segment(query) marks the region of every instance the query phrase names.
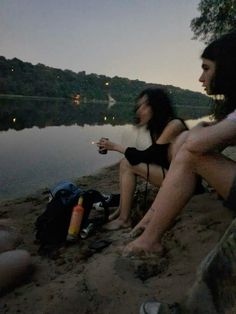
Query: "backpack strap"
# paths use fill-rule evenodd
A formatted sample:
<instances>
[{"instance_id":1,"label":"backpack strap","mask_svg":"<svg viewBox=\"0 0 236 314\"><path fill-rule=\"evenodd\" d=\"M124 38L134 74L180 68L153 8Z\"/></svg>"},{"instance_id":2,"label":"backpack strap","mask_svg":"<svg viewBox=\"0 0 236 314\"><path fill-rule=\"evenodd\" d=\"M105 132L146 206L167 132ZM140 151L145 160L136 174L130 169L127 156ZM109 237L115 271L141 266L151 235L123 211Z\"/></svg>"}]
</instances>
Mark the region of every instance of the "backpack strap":
<instances>
[{"instance_id":1,"label":"backpack strap","mask_svg":"<svg viewBox=\"0 0 236 314\"><path fill-rule=\"evenodd\" d=\"M88 190L87 190L84 195L84 199L87 204L87 212L89 216L90 209L91 210L94 203L96 203L101 202L102 206L104 209L104 223L108 221L109 211L109 206L106 201L106 199L99 191L92 189ZM87 198L87 203L86 201ZM88 216L87 216L87 217L88 220Z\"/></svg>"}]
</instances>

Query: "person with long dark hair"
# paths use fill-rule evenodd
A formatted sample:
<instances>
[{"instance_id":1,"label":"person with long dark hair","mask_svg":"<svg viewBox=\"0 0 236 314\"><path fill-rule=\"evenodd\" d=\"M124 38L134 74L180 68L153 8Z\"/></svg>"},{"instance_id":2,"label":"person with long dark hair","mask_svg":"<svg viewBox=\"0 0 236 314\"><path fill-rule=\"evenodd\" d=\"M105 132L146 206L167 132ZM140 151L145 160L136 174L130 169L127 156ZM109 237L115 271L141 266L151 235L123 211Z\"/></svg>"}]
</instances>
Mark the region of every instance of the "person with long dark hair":
<instances>
[{"instance_id":1,"label":"person with long dark hair","mask_svg":"<svg viewBox=\"0 0 236 314\"><path fill-rule=\"evenodd\" d=\"M226 157L220 152L228 146L236 144L236 31L225 35L209 44L202 53L202 74L199 79L206 91L207 95L221 95L224 99L219 107L216 107L216 115L218 119L212 122L201 122L195 127L179 136L176 140L176 152L164 181L149 211L149 219L140 222L141 226L145 222L145 228L142 234L137 238L126 246L124 250L124 255L148 255L162 252L161 240L163 235L169 227L175 218L182 210L194 193L198 176L201 176L224 199L224 205L235 210L236 206L236 162Z\"/></svg>"},{"instance_id":2,"label":"person with long dark hair","mask_svg":"<svg viewBox=\"0 0 236 314\"><path fill-rule=\"evenodd\" d=\"M145 150L139 150L133 146L127 148L122 145L115 143L103 138L98 143L99 148L123 153L125 156L120 163L120 203L118 208L113 215L109 216L111 221L105 227L106 229L113 230L130 226L130 210L136 185L136 180L137 176L141 176L157 187L161 185L165 173L169 167L171 156L171 144L177 136L187 128L183 120L176 118L172 106L170 99L166 92L161 88L147 88L141 92L136 101L135 117L136 123L138 127L146 125L150 135L152 145Z\"/></svg>"}]
</instances>

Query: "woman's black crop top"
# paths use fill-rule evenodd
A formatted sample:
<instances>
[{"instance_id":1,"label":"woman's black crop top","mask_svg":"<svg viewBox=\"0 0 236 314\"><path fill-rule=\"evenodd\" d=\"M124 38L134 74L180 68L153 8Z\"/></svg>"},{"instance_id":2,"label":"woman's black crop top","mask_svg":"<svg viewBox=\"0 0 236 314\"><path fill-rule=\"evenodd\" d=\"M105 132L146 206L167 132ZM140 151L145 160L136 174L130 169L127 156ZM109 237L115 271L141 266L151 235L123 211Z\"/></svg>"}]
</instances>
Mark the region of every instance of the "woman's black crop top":
<instances>
[{"instance_id":1,"label":"woman's black crop top","mask_svg":"<svg viewBox=\"0 0 236 314\"><path fill-rule=\"evenodd\" d=\"M139 150L133 147L128 147L125 152L125 156L131 165L136 165L140 163L155 164L159 165L164 168L168 169L170 165L170 163L168 159L168 148L170 144L169 143L165 144L157 144L155 143L151 145L151 146L144 150ZM187 130L188 128L184 121L185 120L183 120L179 118L174 118L181 121L186 129Z\"/></svg>"},{"instance_id":2,"label":"woman's black crop top","mask_svg":"<svg viewBox=\"0 0 236 314\"><path fill-rule=\"evenodd\" d=\"M151 164L157 164L167 169L169 168L168 153L168 148L169 144L153 144L145 150L139 150L133 147L128 147L125 152L125 156L131 165L136 165L142 162L144 163Z\"/></svg>"}]
</instances>

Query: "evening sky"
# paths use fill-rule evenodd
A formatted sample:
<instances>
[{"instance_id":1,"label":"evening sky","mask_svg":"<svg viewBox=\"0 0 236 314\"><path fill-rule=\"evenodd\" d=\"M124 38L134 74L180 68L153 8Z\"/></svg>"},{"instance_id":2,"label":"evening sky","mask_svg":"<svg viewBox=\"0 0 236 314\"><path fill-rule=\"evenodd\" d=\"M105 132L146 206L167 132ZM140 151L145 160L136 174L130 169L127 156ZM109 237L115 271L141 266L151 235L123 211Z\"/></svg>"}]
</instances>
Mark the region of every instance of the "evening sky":
<instances>
[{"instance_id":1,"label":"evening sky","mask_svg":"<svg viewBox=\"0 0 236 314\"><path fill-rule=\"evenodd\" d=\"M199 16L197 9L200 0L0 0L0 54L8 59L17 58L34 64L41 63L52 67L71 70L76 72L83 71L88 73L104 74L111 77L116 76L142 80L151 83L157 83L176 86L186 89L204 92L198 80L201 70L201 64L200 55L204 44L196 40L192 40L193 34L190 28L190 23L193 18Z\"/></svg>"}]
</instances>

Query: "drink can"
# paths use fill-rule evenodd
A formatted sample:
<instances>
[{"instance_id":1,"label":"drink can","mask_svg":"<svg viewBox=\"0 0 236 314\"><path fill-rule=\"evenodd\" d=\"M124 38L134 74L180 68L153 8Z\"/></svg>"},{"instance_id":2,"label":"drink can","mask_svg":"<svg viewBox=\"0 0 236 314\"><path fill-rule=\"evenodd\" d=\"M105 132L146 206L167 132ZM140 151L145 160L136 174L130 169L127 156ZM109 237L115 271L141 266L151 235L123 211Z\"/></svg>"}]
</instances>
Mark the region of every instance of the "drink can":
<instances>
[{"instance_id":1,"label":"drink can","mask_svg":"<svg viewBox=\"0 0 236 314\"><path fill-rule=\"evenodd\" d=\"M107 149L99 148L99 153L102 154L107 154L108 150L107 152ZM102 138L108 140L110 139L108 138Z\"/></svg>"},{"instance_id":2,"label":"drink can","mask_svg":"<svg viewBox=\"0 0 236 314\"><path fill-rule=\"evenodd\" d=\"M83 239L87 238L91 232L92 232L94 228L94 224L93 223L89 223L87 227L83 228L80 233L80 237Z\"/></svg>"}]
</instances>

